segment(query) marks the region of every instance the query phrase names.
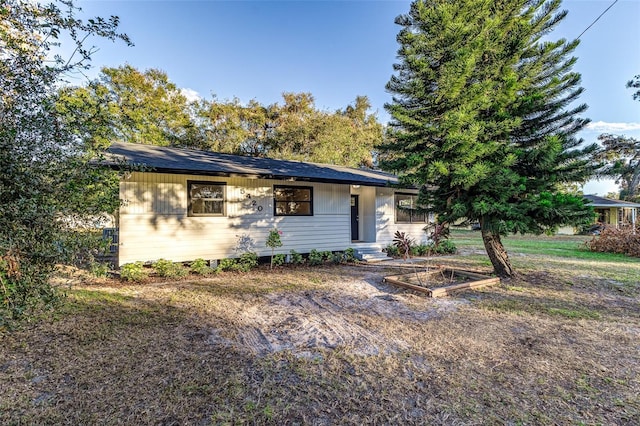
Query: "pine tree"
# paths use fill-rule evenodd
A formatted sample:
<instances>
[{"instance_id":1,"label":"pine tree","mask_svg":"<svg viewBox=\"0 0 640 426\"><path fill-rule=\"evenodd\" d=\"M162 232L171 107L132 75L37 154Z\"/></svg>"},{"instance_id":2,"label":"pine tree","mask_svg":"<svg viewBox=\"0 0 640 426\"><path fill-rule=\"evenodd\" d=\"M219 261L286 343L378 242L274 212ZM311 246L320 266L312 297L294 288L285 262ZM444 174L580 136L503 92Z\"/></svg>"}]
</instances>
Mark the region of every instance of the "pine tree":
<instances>
[{"instance_id":1,"label":"pine tree","mask_svg":"<svg viewBox=\"0 0 640 426\"><path fill-rule=\"evenodd\" d=\"M385 107L391 116L388 142L380 146L382 166L401 175L403 182L417 184L422 188L420 202L434 211L442 222L479 221L485 248L497 274L504 277L514 276L514 272L500 238L509 233L540 233L553 230L560 225L576 225L590 220L592 215L579 196L565 194L560 189L565 183L586 181L593 172L591 157L597 145L581 148L583 141L575 136L589 121L578 117L586 109L586 105L570 106L581 93L580 75L571 71L576 59L570 56L579 42L543 40L565 16L567 12L559 12L560 0L505 0L493 1L471 0L416 0L408 12L395 20L402 28L397 37L400 47L395 72L386 86L394 98Z\"/></svg>"}]
</instances>

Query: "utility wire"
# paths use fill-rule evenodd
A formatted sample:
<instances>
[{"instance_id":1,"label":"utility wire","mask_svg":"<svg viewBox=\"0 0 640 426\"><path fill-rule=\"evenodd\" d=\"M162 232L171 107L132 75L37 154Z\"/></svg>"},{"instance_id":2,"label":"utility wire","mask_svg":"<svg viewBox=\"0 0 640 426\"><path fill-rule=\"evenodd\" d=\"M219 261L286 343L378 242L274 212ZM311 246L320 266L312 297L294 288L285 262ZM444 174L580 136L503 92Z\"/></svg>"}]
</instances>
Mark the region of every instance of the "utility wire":
<instances>
[{"instance_id":1,"label":"utility wire","mask_svg":"<svg viewBox=\"0 0 640 426\"><path fill-rule=\"evenodd\" d=\"M612 4L610 5L586 28L577 38L578 39L585 33L612 7L618 2L618 0L614 0Z\"/></svg>"}]
</instances>

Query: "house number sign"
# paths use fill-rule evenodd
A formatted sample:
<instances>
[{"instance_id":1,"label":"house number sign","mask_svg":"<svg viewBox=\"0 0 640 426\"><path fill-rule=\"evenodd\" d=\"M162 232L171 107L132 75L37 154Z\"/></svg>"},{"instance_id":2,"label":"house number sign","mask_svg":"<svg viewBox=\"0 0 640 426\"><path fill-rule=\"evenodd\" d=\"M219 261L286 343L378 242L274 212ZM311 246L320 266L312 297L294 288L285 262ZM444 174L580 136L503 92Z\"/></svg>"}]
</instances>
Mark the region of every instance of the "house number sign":
<instances>
[{"instance_id":1,"label":"house number sign","mask_svg":"<svg viewBox=\"0 0 640 426\"><path fill-rule=\"evenodd\" d=\"M263 206L259 205L257 201L254 198L253 200L251 194L247 192L244 188L240 188L240 192L245 200L244 205L246 209L251 210L254 212L260 212L263 210Z\"/></svg>"}]
</instances>

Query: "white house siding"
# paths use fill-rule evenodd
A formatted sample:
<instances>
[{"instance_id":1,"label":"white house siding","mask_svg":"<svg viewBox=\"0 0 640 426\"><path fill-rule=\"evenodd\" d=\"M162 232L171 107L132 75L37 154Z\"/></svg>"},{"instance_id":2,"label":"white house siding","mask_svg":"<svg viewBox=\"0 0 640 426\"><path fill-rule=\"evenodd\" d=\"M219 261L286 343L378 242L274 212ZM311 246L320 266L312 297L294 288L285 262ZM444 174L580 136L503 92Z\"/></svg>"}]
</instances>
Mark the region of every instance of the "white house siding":
<instances>
[{"instance_id":1,"label":"white house siding","mask_svg":"<svg viewBox=\"0 0 640 426\"><path fill-rule=\"evenodd\" d=\"M255 250L261 257L272 253L264 244L268 233L274 226L283 231L283 247L275 252L288 253L291 249L301 252L308 252L312 249L325 250L343 250L350 246L350 185L345 185L242 178L220 178L205 176L133 172L129 178L121 182L120 192L123 203L119 218L119 264L137 261L151 261L162 258L178 261L186 261L198 258L215 259L238 256L235 250L239 236L248 235L255 241ZM187 212L187 180L219 182L226 182L226 216L216 217L188 217ZM273 216L273 185L313 186L313 216Z\"/></svg>"},{"instance_id":2,"label":"white house siding","mask_svg":"<svg viewBox=\"0 0 640 426\"><path fill-rule=\"evenodd\" d=\"M376 226L376 241L378 246L385 247L392 243L394 234L398 231L404 232L416 242L421 244L426 243L427 236L424 230L425 223L410 224L404 223L395 223L395 203L394 190L390 188L376 188L376 218L375 222ZM410 193L417 193L417 191L400 190L395 192Z\"/></svg>"}]
</instances>

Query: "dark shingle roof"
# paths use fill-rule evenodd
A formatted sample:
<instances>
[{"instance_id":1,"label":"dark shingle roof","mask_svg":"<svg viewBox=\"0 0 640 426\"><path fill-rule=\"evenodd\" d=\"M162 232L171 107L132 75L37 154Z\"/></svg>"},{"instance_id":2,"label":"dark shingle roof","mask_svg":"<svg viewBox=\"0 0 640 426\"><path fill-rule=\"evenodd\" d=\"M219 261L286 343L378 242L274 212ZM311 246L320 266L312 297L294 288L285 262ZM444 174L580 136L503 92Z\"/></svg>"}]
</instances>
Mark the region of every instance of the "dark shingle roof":
<instances>
[{"instance_id":1,"label":"dark shingle roof","mask_svg":"<svg viewBox=\"0 0 640 426\"><path fill-rule=\"evenodd\" d=\"M224 154L205 151L129 143L114 143L107 151L112 158L106 163L115 166L121 160L150 167L156 172L183 174L194 174L216 176L239 176L269 179L289 179L302 181L331 183L354 184L379 187L397 184L399 179L394 175L373 169L359 169L327 164L321 164Z\"/></svg>"},{"instance_id":2,"label":"dark shingle roof","mask_svg":"<svg viewBox=\"0 0 640 426\"><path fill-rule=\"evenodd\" d=\"M640 204L621 200L615 200L594 195L586 195L583 197L590 201L588 204L594 207L621 207L619 208L628 207L636 207L640 208Z\"/></svg>"}]
</instances>

